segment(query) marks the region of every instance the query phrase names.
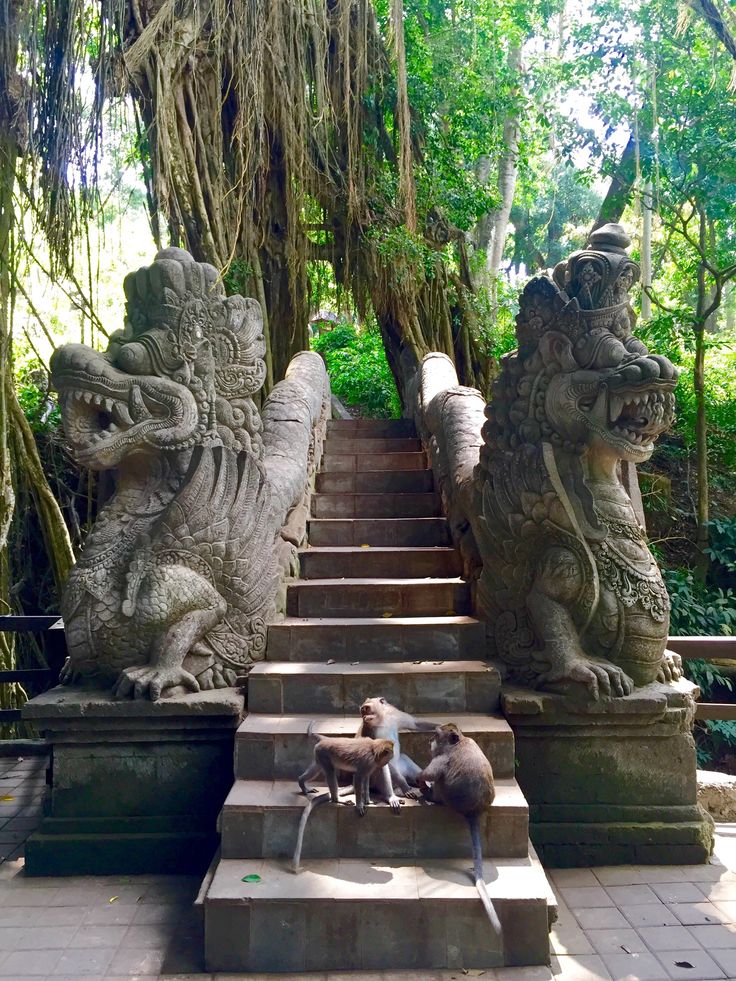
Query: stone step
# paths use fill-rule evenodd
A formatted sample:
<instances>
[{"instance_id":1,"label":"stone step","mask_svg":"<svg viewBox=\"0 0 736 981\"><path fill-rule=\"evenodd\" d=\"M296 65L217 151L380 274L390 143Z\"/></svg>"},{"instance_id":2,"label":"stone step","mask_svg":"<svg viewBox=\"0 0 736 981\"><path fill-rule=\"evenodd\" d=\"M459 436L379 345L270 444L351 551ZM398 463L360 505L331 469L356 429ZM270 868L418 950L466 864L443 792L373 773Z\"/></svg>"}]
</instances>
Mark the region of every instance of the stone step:
<instances>
[{"instance_id":1,"label":"stone step","mask_svg":"<svg viewBox=\"0 0 736 981\"><path fill-rule=\"evenodd\" d=\"M311 496L311 516L321 518L386 517L433 517L441 515L441 504L439 495L434 493L316 493Z\"/></svg>"},{"instance_id":2,"label":"stone step","mask_svg":"<svg viewBox=\"0 0 736 981\"><path fill-rule=\"evenodd\" d=\"M302 849L302 860L334 858L371 858L379 852L387 858L400 859L464 858L470 861L471 847L468 825L464 818L447 808L419 800L405 799L398 819L385 802L377 802L361 820L352 804L354 797L349 794L345 804L333 805L328 803L317 806L309 817ZM220 821L223 859L278 858L290 859L293 855L299 822L307 800L293 781L253 781L237 780L224 803ZM528 848L528 805L514 778L496 781L496 797L488 815L481 820L483 854L488 857L519 858L526 856Z\"/></svg>"},{"instance_id":3,"label":"stone step","mask_svg":"<svg viewBox=\"0 0 736 981\"><path fill-rule=\"evenodd\" d=\"M354 451L354 442L351 442L351 450L339 453L325 451L323 455L320 468L322 472L358 472L383 471L392 469L403 470L424 470L427 466L427 459L424 452L394 452L365 454Z\"/></svg>"},{"instance_id":4,"label":"stone step","mask_svg":"<svg viewBox=\"0 0 736 981\"><path fill-rule=\"evenodd\" d=\"M468 872L467 859L432 860L413 865L382 859L329 859L309 862L298 876L282 860L221 860L205 898L205 968L211 972L307 972L411 969L417 972L446 968L455 970L549 963L549 928L554 914L554 900L539 861L535 856L486 862L487 887L503 926L503 945L493 933Z\"/></svg>"},{"instance_id":5,"label":"stone step","mask_svg":"<svg viewBox=\"0 0 736 981\"><path fill-rule=\"evenodd\" d=\"M315 721L314 732L337 736L355 736L359 723L359 715L273 714L266 715L251 712L240 725L235 737L235 778L247 780L295 780L307 767L312 758L313 740L306 735L309 722ZM490 761L497 779L514 777L514 737L509 725L500 715L452 713L425 713L424 719L439 724L454 720L464 733L475 739ZM401 749L420 766L426 766L430 758L431 732L401 732Z\"/></svg>"},{"instance_id":6,"label":"stone step","mask_svg":"<svg viewBox=\"0 0 736 981\"><path fill-rule=\"evenodd\" d=\"M248 675L248 707L251 712L271 714L299 714L311 712L322 714L355 713L356 718L364 698L380 695L410 714L467 712L486 713L497 711L499 702L500 678L495 668L482 661L450 661L438 664L427 661L418 664L403 662L388 662L369 664L290 662L257 662Z\"/></svg>"},{"instance_id":7,"label":"stone step","mask_svg":"<svg viewBox=\"0 0 736 981\"><path fill-rule=\"evenodd\" d=\"M361 418L348 420L328 420L327 425L327 432L329 436L350 437L356 436L365 437L416 437L416 428L413 420L408 418L396 419L372 419Z\"/></svg>"},{"instance_id":8,"label":"stone step","mask_svg":"<svg viewBox=\"0 0 736 981\"><path fill-rule=\"evenodd\" d=\"M361 435L345 437L329 434L325 440L323 452L328 455L337 454L386 454L415 452L422 452L421 440L417 438L402 437L392 438L366 438Z\"/></svg>"},{"instance_id":9,"label":"stone step","mask_svg":"<svg viewBox=\"0 0 736 981\"><path fill-rule=\"evenodd\" d=\"M342 579L302 580L291 583L287 588L287 614L296 617L377 617L386 614L405 616L467 615L472 612L469 584L460 578L412 579L386 579L382 578Z\"/></svg>"},{"instance_id":10,"label":"stone step","mask_svg":"<svg viewBox=\"0 0 736 981\"><path fill-rule=\"evenodd\" d=\"M411 578L459 576L461 572L461 560L456 549L448 547L364 547L355 546L312 547L298 551L302 579L351 578L394 578L398 569Z\"/></svg>"},{"instance_id":11,"label":"stone step","mask_svg":"<svg viewBox=\"0 0 736 981\"><path fill-rule=\"evenodd\" d=\"M359 546L365 544L373 546L449 546L451 542L446 517L438 518L378 518L310 519L308 523L308 538L310 546Z\"/></svg>"},{"instance_id":12,"label":"stone step","mask_svg":"<svg viewBox=\"0 0 736 981\"><path fill-rule=\"evenodd\" d=\"M379 493L383 492L402 493L413 493L430 492L434 491L433 473L430 469L423 470L412 469L408 470L396 470L353 472L321 472L316 475L316 491L323 493Z\"/></svg>"},{"instance_id":13,"label":"stone step","mask_svg":"<svg viewBox=\"0 0 736 981\"><path fill-rule=\"evenodd\" d=\"M476 659L485 657L485 625L478 620L465 616L425 617L361 618L285 618L281 623L269 625L266 656L269 661L313 662L329 660L349 662L372 662L430 660L434 661Z\"/></svg>"}]
</instances>

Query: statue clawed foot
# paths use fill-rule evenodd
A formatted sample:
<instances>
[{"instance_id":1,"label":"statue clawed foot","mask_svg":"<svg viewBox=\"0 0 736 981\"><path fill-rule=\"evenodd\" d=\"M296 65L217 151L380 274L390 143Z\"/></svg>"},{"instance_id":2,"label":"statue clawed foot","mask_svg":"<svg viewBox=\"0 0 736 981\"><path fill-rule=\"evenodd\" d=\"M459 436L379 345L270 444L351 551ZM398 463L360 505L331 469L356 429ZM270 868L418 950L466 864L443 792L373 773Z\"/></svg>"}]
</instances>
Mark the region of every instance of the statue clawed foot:
<instances>
[{"instance_id":1,"label":"statue clawed foot","mask_svg":"<svg viewBox=\"0 0 736 981\"><path fill-rule=\"evenodd\" d=\"M574 655L565 658L540 675L537 681L537 688L547 688L572 682L584 685L593 700L597 700L601 697L622 697L630 694L634 689L634 682L618 666L611 662L587 656Z\"/></svg>"},{"instance_id":2,"label":"statue clawed foot","mask_svg":"<svg viewBox=\"0 0 736 981\"><path fill-rule=\"evenodd\" d=\"M121 673L113 689L113 693L116 698L125 698L132 694L135 699L142 699L148 695L152 701L158 700L165 689L175 686L181 685L193 692L198 692L201 688L196 678L181 667L171 666L161 666L145 665L147 666L126 668Z\"/></svg>"},{"instance_id":3,"label":"statue clawed foot","mask_svg":"<svg viewBox=\"0 0 736 981\"><path fill-rule=\"evenodd\" d=\"M59 676L59 683L62 685L73 685L81 680L79 673L73 668L71 657L67 657L61 670Z\"/></svg>"},{"instance_id":4,"label":"statue clawed foot","mask_svg":"<svg viewBox=\"0 0 736 981\"><path fill-rule=\"evenodd\" d=\"M236 686L238 676L236 671L215 663L197 675L201 690L209 690Z\"/></svg>"},{"instance_id":5,"label":"statue clawed foot","mask_svg":"<svg viewBox=\"0 0 736 981\"><path fill-rule=\"evenodd\" d=\"M678 681L682 676L683 672L682 667L682 660L679 654L665 649L657 676L657 681L664 683L669 683Z\"/></svg>"}]
</instances>

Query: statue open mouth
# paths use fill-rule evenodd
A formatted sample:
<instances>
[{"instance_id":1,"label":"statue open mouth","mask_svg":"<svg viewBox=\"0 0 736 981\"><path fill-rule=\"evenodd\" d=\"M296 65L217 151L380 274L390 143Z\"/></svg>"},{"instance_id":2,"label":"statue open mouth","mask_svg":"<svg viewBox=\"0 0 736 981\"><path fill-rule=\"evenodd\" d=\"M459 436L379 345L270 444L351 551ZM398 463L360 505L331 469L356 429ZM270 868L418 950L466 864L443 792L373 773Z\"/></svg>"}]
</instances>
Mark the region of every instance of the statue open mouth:
<instances>
[{"instance_id":1,"label":"statue open mouth","mask_svg":"<svg viewBox=\"0 0 736 981\"><path fill-rule=\"evenodd\" d=\"M589 430L635 462L643 462L651 455L657 438L673 425L675 410L675 398L674 393L677 377L676 369L665 359L646 356L629 362L614 370L600 373L597 381L588 380L589 371L583 370L571 386L571 394L577 392L575 399L576 418ZM564 417L558 419L564 427Z\"/></svg>"},{"instance_id":2,"label":"statue open mouth","mask_svg":"<svg viewBox=\"0 0 736 981\"><path fill-rule=\"evenodd\" d=\"M664 386L653 390L649 388L640 391L620 392L610 391L608 400L609 423L614 433L636 445L647 446L654 443L658 436L669 428L674 420L675 400L672 388Z\"/></svg>"},{"instance_id":3,"label":"statue open mouth","mask_svg":"<svg viewBox=\"0 0 736 981\"><path fill-rule=\"evenodd\" d=\"M70 450L79 464L96 470L114 466L129 453L147 449L177 449L193 433L198 421L197 405L187 388L167 379L130 376L116 368L102 355L70 345L55 354L52 365L53 381L59 395L61 409ZM79 362L83 353L84 363Z\"/></svg>"}]
</instances>

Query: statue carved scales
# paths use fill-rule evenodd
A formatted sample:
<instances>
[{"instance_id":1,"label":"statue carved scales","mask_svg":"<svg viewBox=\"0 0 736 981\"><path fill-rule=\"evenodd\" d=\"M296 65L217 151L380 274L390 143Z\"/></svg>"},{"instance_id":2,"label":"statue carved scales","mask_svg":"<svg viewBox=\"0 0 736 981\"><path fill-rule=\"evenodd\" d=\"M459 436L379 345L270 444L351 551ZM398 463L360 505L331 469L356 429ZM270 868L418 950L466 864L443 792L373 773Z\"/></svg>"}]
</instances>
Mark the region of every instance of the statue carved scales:
<instances>
[{"instance_id":1,"label":"statue carved scales","mask_svg":"<svg viewBox=\"0 0 736 981\"><path fill-rule=\"evenodd\" d=\"M277 576L269 488L264 472L260 416L252 399L266 377L261 309L256 301L238 296L226 297L216 269L173 247L158 253L153 264L127 276L124 285L127 302L125 329L112 336L105 354L80 344L63 346L52 357L52 379L58 391L68 444L75 459L86 468L116 471L116 493L101 511L66 587L62 602L69 657L61 680L93 680L114 686L116 695L155 698L177 685L192 691L231 685L251 662L264 657L267 623L272 618Z\"/></svg>"},{"instance_id":2,"label":"statue carved scales","mask_svg":"<svg viewBox=\"0 0 736 981\"><path fill-rule=\"evenodd\" d=\"M638 267L627 255L628 238L619 225L606 225L591 235L590 246L528 284L521 295L517 327L518 349L505 357L486 415L480 461L475 473L483 517L475 525L483 560L477 603L489 622L490 653L506 666L510 681L590 696L629 694L636 686L679 677L678 657L665 651L669 621L669 599L659 569L647 545L634 465L650 458L657 438L672 425L677 370L666 357L653 354L632 334L635 318L627 293L639 277Z\"/></svg>"}]
</instances>

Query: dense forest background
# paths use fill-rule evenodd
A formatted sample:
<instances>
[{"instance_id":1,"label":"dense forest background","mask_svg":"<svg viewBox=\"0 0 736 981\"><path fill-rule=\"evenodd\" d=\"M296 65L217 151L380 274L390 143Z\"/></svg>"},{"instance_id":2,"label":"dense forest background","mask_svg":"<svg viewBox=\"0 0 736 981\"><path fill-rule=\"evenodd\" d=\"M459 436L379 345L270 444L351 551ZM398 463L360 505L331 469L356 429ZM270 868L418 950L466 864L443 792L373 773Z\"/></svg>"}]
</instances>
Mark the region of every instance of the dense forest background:
<instances>
[{"instance_id":1,"label":"dense forest background","mask_svg":"<svg viewBox=\"0 0 736 981\"><path fill-rule=\"evenodd\" d=\"M46 370L53 348L72 339L101 347L123 321L122 277L168 244L178 244L220 269L227 289L259 298L266 324L269 391L295 352L311 345L324 354L336 393L358 413L398 416L407 379L425 352L439 349L454 358L461 381L488 393L501 355L513 347L517 294L526 279L583 246L592 227L612 220L624 223L643 273L635 298L641 339L679 364L678 422L641 475L651 535L673 600L672 633L732 633L736 627L736 484L736 15L726 0L620 2L616 0L203 0L0 0L0 593L0 612L56 611L58 591L105 489L71 465L64 451L59 415ZM731 689L726 670L695 663L695 675L710 688ZM10 635L0 635L0 660L9 667L18 657ZM722 746L736 745L736 726L725 724ZM41 649L22 649L22 659L41 658ZM24 694L5 685L10 703Z\"/></svg>"}]
</instances>

